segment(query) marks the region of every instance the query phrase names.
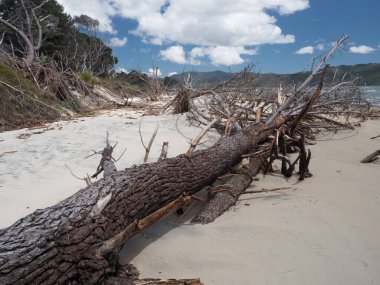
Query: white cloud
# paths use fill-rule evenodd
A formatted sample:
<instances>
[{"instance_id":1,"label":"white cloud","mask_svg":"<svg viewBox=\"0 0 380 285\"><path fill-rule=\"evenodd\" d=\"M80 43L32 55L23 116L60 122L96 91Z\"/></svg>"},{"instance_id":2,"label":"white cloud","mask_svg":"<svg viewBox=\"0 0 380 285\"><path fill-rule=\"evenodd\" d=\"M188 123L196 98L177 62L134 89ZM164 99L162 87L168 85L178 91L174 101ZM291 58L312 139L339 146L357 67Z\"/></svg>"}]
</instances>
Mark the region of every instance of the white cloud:
<instances>
[{"instance_id":1,"label":"white cloud","mask_svg":"<svg viewBox=\"0 0 380 285\"><path fill-rule=\"evenodd\" d=\"M276 44L293 43L295 39L294 35L284 33L278 25L274 13L281 15L291 14L309 8L309 0L289 0L285 1L279 0L194 0L190 1L178 0L84 0L58 0L64 7L66 12L72 15L86 14L98 20L101 24L101 31L115 32L112 26L112 18L116 16L127 19L135 20L137 24L136 29L130 32L140 37L144 42L159 45L163 44L186 45L192 45L206 47L222 47L213 51L220 52L227 47L234 49L238 47L247 47L265 44ZM237 62L236 58L231 62Z\"/></svg>"},{"instance_id":2,"label":"white cloud","mask_svg":"<svg viewBox=\"0 0 380 285\"><path fill-rule=\"evenodd\" d=\"M257 54L257 49L247 49L243 47L214 46L210 47L195 47L186 55L185 51L183 47L178 45L176 46L172 46L165 50L161 50L160 53L162 59L180 64L184 64L197 65L201 64L201 58L208 57L213 65L235 65L240 64L244 62L244 59L240 56L245 55L253 55Z\"/></svg>"},{"instance_id":3,"label":"white cloud","mask_svg":"<svg viewBox=\"0 0 380 285\"><path fill-rule=\"evenodd\" d=\"M182 46L176 45L177 46L172 46L165 50L161 50L160 53L162 59L180 64L185 64L187 61L185 56L185 52Z\"/></svg>"},{"instance_id":4,"label":"white cloud","mask_svg":"<svg viewBox=\"0 0 380 285\"><path fill-rule=\"evenodd\" d=\"M235 65L240 64L244 62L244 59L240 56L245 55L253 55L257 54L257 49L247 49L243 47L214 46L214 47L203 48L203 56L207 55L211 61L212 65Z\"/></svg>"},{"instance_id":5,"label":"white cloud","mask_svg":"<svg viewBox=\"0 0 380 285\"><path fill-rule=\"evenodd\" d=\"M313 54L314 50L314 47L312 46L308 46L301 48L294 53L301 55L306 54Z\"/></svg>"},{"instance_id":6,"label":"white cloud","mask_svg":"<svg viewBox=\"0 0 380 285\"><path fill-rule=\"evenodd\" d=\"M276 25L276 18L269 13L273 11L283 14L290 14L305 9L309 6L308 0L289 0L285 1L275 0L210 0L206 1L202 0L182 1L178 0L144 1L123 1L119 0L120 8L124 17L135 19L139 23L133 33L141 37L147 42L157 44L169 43L173 42L184 45L189 44L199 46L250 46L271 43L292 43L295 39L293 35L283 34L281 28ZM169 3L164 14L159 11L164 3Z\"/></svg>"},{"instance_id":7,"label":"white cloud","mask_svg":"<svg viewBox=\"0 0 380 285\"><path fill-rule=\"evenodd\" d=\"M317 44L314 48L317 50L322 51L325 49L325 45L322 43Z\"/></svg>"},{"instance_id":8,"label":"white cloud","mask_svg":"<svg viewBox=\"0 0 380 285\"><path fill-rule=\"evenodd\" d=\"M375 51L375 49L371 47L365 45L362 45L358 46L353 46L349 48L349 50L351 53L364 54L368 54L374 51Z\"/></svg>"},{"instance_id":9,"label":"white cloud","mask_svg":"<svg viewBox=\"0 0 380 285\"><path fill-rule=\"evenodd\" d=\"M168 75L168 77L178 74L177 72L169 72L171 73L168 73L167 77Z\"/></svg>"},{"instance_id":10,"label":"white cloud","mask_svg":"<svg viewBox=\"0 0 380 285\"><path fill-rule=\"evenodd\" d=\"M161 77L162 75L162 74L161 70L157 67L153 68L149 68L149 75L151 76L156 75L157 77Z\"/></svg>"},{"instance_id":11,"label":"white cloud","mask_svg":"<svg viewBox=\"0 0 380 285\"><path fill-rule=\"evenodd\" d=\"M99 29L102 32L107 32L112 34L116 33L112 25L112 18L118 14L117 10L113 6L111 0L84 0L80 1L74 0L57 0L57 2L63 6L65 12L72 16L79 16L83 14L89 16L94 19L98 20L100 24Z\"/></svg>"},{"instance_id":12,"label":"white cloud","mask_svg":"<svg viewBox=\"0 0 380 285\"><path fill-rule=\"evenodd\" d=\"M120 38L114 37L110 39L108 43L111 47L121 47L125 45L128 41L126 37Z\"/></svg>"}]
</instances>

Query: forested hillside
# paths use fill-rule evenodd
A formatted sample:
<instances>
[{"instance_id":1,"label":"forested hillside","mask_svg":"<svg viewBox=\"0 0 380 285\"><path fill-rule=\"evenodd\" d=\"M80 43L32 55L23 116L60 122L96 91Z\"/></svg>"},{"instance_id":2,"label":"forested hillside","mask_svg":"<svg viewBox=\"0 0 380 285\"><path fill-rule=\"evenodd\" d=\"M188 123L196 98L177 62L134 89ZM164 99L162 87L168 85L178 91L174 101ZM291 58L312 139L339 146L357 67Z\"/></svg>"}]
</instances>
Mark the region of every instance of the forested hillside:
<instances>
[{"instance_id":1,"label":"forested hillside","mask_svg":"<svg viewBox=\"0 0 380 285\"><path fill-rule=\"evenodd\" d=\"M95 84L101 84L113 89L122 97L126 94L122 90L127 84L115 79L109 79L109 75L114 72L114 67L118 60L112 53L112 49L98 37L99 33L99 22L85 15L72 18L63 12L63 7L54 0L21 0L16 2L12 0L5 0L0 2L0 31L1 35L0 44L0 130L21 127L56 119L65 116L70 116L74 113L86 112L90 109L106 107L109 102L109 96L103 96L105 91L94 88Z\"/></svg>"},{"instance_id":2,"label":"forested hillside","mask_svg":"<svg viewBox=\"0 0 380 285\"><path fill-rule=\"evenodd\" d=\"M358 77L358 85L367 85L380 86L380 64L376 63L368 63L370 64L346 65L342 65L334 67L331 67L327 75L327 78L331 79L335 76L335 80L341 80L344 76L349 78ZM311 73L307 72L297 72L299 73L287 74L283 74L267 73L257 74L258 78L257 83L260 86L269 86L278 85L282 82L284 84L294 84L298 82L302 82ZM235 74L221 71L213 71L211 72L188 72L171 76L178 81L188 75L186 74L191 74L192 78L199 83L213 83L225 81L231 79Z\"/></svg>"},{"instance_id":3,"label":"forested hillside","mask_svg":"<svg viewBox=\"0 0 380 285\"><path fill-rule=\"evenodd\" d=\"M53 59L61 70L70 69L77 71L83 71L87 70L101 74L108 74L117 62L117 58L112 55L112 49L105 44L102 40L97 37L99 22L85 15L73 18L63 12L63 7L54 0L42 1L44 0L20 0L21 5L15 5L15 0L5 0L0 2L0 11L2 15L0 19L0 31L3 35L1 45L2 51L9 53L17 57L25 59L28 65L36 61L43 63Z\"/></svg>"}]
</instances>

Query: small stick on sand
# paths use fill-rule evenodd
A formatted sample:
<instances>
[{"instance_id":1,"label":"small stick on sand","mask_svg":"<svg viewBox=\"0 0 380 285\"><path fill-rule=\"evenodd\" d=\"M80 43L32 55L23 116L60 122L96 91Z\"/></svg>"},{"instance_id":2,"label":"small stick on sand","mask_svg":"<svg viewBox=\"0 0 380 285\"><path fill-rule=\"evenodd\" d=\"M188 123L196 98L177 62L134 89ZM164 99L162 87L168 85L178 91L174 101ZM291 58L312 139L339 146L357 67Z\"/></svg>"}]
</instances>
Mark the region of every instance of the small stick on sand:
<instances>
[{"instance_id":1,"label":"small stick on sand","mask_svg":"<svg viewBox=\"0 0 380 285\"><path fill-rule=\"evenodd\" d=\"M370 139L375 139L380 137L380 135L376 135L378 136L371 137Z\"/></svg>"},{"instance_id":2,"label":"small stick on sand","mask_svg":"<svg viewBox=\"0 0 380 285\"><path fill-rule=\"evenodd\" d=\"M240 195L246 194L261 193L265 193L275 191L284 190L288 190L293 188L291 187L278 187L280 188L266 189L264 188L260 190L256 190L250 191L241 192Z\"/></svg>"},{"instance_id":3,"label":"small stick on sand","mask_svg":"<svg viewBox=\"0 0 380 285\"><path fill-rule=\"evenodd\" d=\"M380 150L376 150L376 151L362 159L360 162L363 163L370 163L376 160L380 154Z\"/></svg>"},{"instance_id":4,"label":"small stick on sand","mask_svg":"<svg viewBox=\"0 0 380 285\"><path fill-rule=\"evenodd\" d=\"M18 151L7 151L5 152L4 152L0 154L0 158L8 154L14 153Z\"/></svg>"}]
</instances>

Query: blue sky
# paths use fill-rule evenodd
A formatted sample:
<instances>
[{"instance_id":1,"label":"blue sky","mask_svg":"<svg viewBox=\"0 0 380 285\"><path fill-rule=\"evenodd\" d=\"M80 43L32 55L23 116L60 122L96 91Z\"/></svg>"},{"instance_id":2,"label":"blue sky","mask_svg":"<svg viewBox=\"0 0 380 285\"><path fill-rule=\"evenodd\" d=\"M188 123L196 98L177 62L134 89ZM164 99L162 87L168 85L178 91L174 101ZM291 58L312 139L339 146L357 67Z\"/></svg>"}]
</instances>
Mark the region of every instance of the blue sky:
<instances>
[{"instance_id":1,"label":"blue sky","mask_svg":"<svg viewBox=\"0 0 380 285\"><path fill-rule=\"evenodd\" d=\"M192 70L199 71L221 70L226 71L238 71L251 62L256 65L256 71L282 73L291 73L310 69L312 58L325 54L333 42L344 34L350 35L344 50L336 55L331 63L335 65L380 62L380 1L376 0L353 1L349 0L232 0L80 0L59 0L67 13L74 16L85 14L100 21L99 36L113 46L114 53L119 59L118 67L130 71L134 69L146 72L155 65L159 68L163 76L172 73Z\"/></svg>"}]
</instances>

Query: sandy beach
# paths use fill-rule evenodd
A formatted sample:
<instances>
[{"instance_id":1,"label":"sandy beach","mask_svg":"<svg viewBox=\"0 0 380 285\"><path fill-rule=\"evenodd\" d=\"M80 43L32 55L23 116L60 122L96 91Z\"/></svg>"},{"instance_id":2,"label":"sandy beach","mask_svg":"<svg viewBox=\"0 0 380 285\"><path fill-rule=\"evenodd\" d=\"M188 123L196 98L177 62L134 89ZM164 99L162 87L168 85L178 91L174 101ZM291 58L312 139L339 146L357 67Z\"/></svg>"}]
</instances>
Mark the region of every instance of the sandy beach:
<instances>
[{"instance_id":1,"label":"sandy beach","mask_svg":"<svg viewBox=\"0 0 380 285\"><path fill-rule=\"evenodd\" d=\"M243 195L236 206L208 226L190 225L186 220L181 224L174 223L177 216L173 214L126 242L121 256L124 263L133 263L139 270L142 277L171 278L201 278L203 284L379 284L380 280L380 163L363 164L358 163L363 157L380 148L380 138L371 141L370 137L380 134L380 121L368 121L360 128L319 137L316 145L310 146L312 157L310 169L314 176L300 183L295 176L288 180L277 174L262 176L250 187L255 190L279 187L291 187L292 189L268 193ZM16 138L21 134L29 134L39 130L22 130L0 133L0 153L7 151L16 151L0 158L0 228L8 226L34 210L52 205L71 195L85 186L84 182L73 177L66 165L79 177L94 173L99 161L99 155L84 159L95 150L101 150L104 146L106 131L110 133L111 143L119 142L115 152L116 158L127 148L125 155L115 165L120 169L142 163L145 148L141 145L138 129L141 113L116 109L98 116L51 124L48 131L22 139ZM158 117L144 116L142 123L142 135L147 143L157 123L161 125L150 155L150 161L157 161L163 141L169 141L169 157L185 152L189 146L188 139L194 138L201 128L188 125L183 116L166 115ZM211 131L205 139L204 147L210 146L219 136Z\"/></svg>"}]
</instances>

